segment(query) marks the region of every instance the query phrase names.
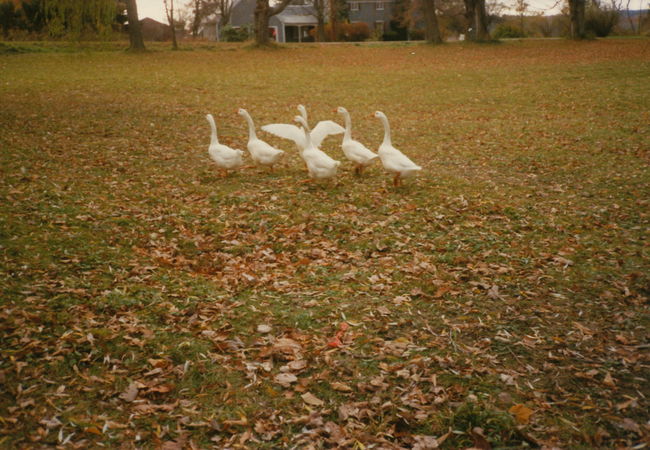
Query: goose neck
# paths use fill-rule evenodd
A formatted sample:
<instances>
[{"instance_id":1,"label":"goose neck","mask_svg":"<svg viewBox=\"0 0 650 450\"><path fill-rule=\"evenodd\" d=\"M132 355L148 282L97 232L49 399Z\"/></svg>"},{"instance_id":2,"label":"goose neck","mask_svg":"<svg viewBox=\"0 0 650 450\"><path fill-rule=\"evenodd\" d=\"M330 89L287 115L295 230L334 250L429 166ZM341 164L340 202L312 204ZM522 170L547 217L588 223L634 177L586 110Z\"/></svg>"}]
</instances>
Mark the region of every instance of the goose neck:
<instances>
[{"instance_id":1,"label":"goose neck","mask_svg":"<svg viewBox=\"0 0 650 450\"><path fill-rule=\"evenodd\" d=\"M213 146L217 144L219 144L217 132L216 125L212 116L206 116L211 128L211 136L210 145Z\"/></svg>"},{"instance_id":2,"label":"goose neck","mask_svg":"<svg viewBox=\"0 0 650 450\"><path fill-rule=\"evenodd\" d=\"M244 114L244 118L245 118L248 124L249 128L249 141L252 140L256 140L257 138L254 123L250 115L246 112Z\"/></svg>"},{"instance_id":3,"label":"goose neck","mask_svg":"<svg viewBox=\"0 0 650 450\"><path fill-rule=\"evenodd\" d=\"M351 140L351 121L350 114L346 111L344 113L345 127L345 131L343 139L345 141Z\"/></svg>"},{"instance_id":4,"label":"goose neck","mask_svg":"<svg viewBox=\"0 0 650 450\"><path fill-rule=\"evenodd\" d=\"M382 146L383 145L392 145L391 138L391 133L389 124L388 119L384 116L380 117L384 127L384 138Z\"/></svg>"},{"instance_id":5,"label":"goose neck","mask_svg":"<svg viewBox=\"0 0 650 450\"><path fill-rule=\"evenodd\" d=\"M303 125L303 131L305 135L305 148L308 148L312 147L312 142L309 129L305 122Z\"/></svg>"},{"instance_id":6,"label":"goose neck","mask_svg":"<svg viewBox=\"0 0 650 450\"><path fill-rule=\"evenodd\" d=\"M306 109L303 105L299 105L298 109L301 116L304 120L306 122L308 122L308 118L307 114Z\"/></svg>"}]
</instances>

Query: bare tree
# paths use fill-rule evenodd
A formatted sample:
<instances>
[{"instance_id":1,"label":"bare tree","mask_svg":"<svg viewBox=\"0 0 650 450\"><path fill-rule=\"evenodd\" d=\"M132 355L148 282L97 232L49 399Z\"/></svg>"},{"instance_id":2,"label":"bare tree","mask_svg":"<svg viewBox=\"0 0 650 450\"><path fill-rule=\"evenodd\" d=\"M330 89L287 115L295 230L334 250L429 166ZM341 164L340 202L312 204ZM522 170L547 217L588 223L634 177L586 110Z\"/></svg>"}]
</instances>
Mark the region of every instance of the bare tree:
<instances>
[{"instance_id":1,"label":"bare tree","mask_svg":"<svg viewBox=\"0 0 650 450\"><path fill-rule=\"evenodd\" d=\"M233 0L216 0L208 3L214 5L214 9L219 15L219 27L221 28L229 23L232 11L233 4Z\"/></svg>"},{"instance_id":2,"label":"bare tree","mask_svg":"<svg viewBox=\"0 0 650 450\"><path fill-rule=\"evenodd\" d=\"M465 6L465 14L468 26L467 35L470 40L481 41L486 41L490 39L489 33L487 29L487 17L485 0L464 0Z\"/></svg>"},{"instance_id":3,"label":"bare tree","mask_svg":"<svg viewBox=\"0 0 650 450\"><path fill-rule=\"evenodd\" d=\"M554 31L554 27L553 18L549 17L543 15L543 13L538 13L533 19L532 25L534 30L536 30L541 36L546 37L551 37Z\"/></svg>"},{"instance_id":4,"label":"bare tree","mask_svg":"<svg viewBox=\"0 0 650 450\"><path fill-rule=\"evenodd\" d=\"M265 46L269 44L269 18L280 13L287 7L292 0L283 0L275 6L271 7L268 0L256 0L256 5L254 11L254 25L255 41L258 46Z\"/></svg>"},{"instance_id":5,"label":"bare tree","mask_svg":"<svg viewBox=\"0 0 650 450\"><path fill-rule=\"evenodd\" d=\"M498 21L501 17L506 9L508 9L508 6L502 2L497 0L487 0L486 3L487 25L488 27L492 24Z\"/></svg>"},{"instance_id":6,"label":"bare tree","mask_svg":"<svg viewBox=\"0 0 650 450\"><path fill-rule=\"evenodd\" d=\"M324 42L326 40L325 33L325 20L326 0L313 0L313 5L315 13L317 19L316 36L316 41L320 42Z\"/></svg>"},{"instance_id":7,"label":"bare tree","mask_svg":"<svg viewBox=\"0 0 650 450\"><path fill-rule=\"evenodd\" d=\"M568 0L569 5L570 27L570 37L573 39L580 40L586 38L585 27L585 0Z\"/></svg>"},{"instance_id":8,"label":"bare tree","mask_svg":"<svg viewBox=\"0 0 650 450\"><path fill-rule=\"evenodd\" d=\"M126 0L127 17L129 26L129 35L130 45L129 49L133 51L144 51L145 49L142 33L138 16L136 1L134 0Z\"/></svg>"},{"instance_id":9,"label":"bare tree","mask_svg":"<svg viewBox=\"0 0 650 450\"><path fill-rule=\"evenodd\" d=\"M438 12L437 16L440 22L444 24L444 28L449 32L457 34L466 34L468 26L467 25L465 6L464 0L443 0L436 3Z\"/></svg>"},{"instance_id":10,"label":"bare tree","mask_svg":"<svg viewBox=\"0 0 650 450\"><path fill-rule=\"evenodd\" d=\"M205 15L203 7L203 0L191 0L186 6L190 8L192 16L190 28L191 33L194 38L198 37L198 33L200 28L201 22Z\"/></svg>"},{"instance_id":11,"label":"bare tree","mask_svg":"<svg viewBox=\"0 0 650 450\"><path fill-rule=\"evenodd\" d=\"M524 0L515 0L515 11L519 14L520 22L520 27L521 31L525 34L524 25L524 17L529 8L529 3Z\"/></svg>"},{"instance_id":12,"label":"bare tree","mask_svg":"<svg viewBox=\"0 0 650 450\"><path fill-rule=\"evenodd\" d=\"M337 0L329 0L330 5L329 14L329 21L331 32L331 37L332 41L338 41L338 35L339 29L338 25L339 19L339 5Z\"/></svg>"},{"instance_id":13,"label":"bare tree","mask_svg":"<svg viewBox=\"0 0 650 450\"><path fill-rule=\"evenodd\" d=\"M172 37L172 50L178 50L178 45L176 37L176 31L174 15L174 0L167 0L163 0L165 8L165 10L169 25L171 27Z\"/></svg>"},{"instance_id":14,"label":"bare tree","mask_svg":"<svg viewBox=\"0 0 650 450\"><path fill-rule=\"evenodd\" d=\"M422 7L425 19L425 36L426 42L434 44L438 44L442 43L442 41L439 29L438 22L436 14L436 9L435 0L422 0Z\"/></svg>"},{"instance_id":15,"label":"bare tree","mask_svg":"<svg viewBox=\"0 0 650 450\"><path fill-rule=\"evenodd\" d=\"M640 26L636 27L635 26L631 13L630 15L630 6L631 0L627 0L626 3L626 17L627 17L630 28L633 34L640 34L641 26L640 28L641 23L641 19L643 12L642 10L639 11L638 24Z\"/></svg>"}]
</instances>

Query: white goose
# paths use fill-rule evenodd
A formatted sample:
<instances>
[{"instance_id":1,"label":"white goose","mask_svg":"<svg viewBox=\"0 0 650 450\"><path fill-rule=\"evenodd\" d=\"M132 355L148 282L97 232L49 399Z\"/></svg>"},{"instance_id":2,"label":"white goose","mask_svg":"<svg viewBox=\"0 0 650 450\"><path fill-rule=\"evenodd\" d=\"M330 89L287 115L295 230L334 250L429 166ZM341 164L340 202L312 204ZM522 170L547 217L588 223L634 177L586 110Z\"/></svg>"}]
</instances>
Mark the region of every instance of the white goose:
<instances>
[{"instance_id":1,"label":"white goose","mask_svg":"<svg viewBox=\"0 0 650 450\"><path fill-rule=\"evenodd\" d=\"M306 164L310 177L314 179L323 179L335 177L340 162L333 159L315 146L311 139L309 127L304 118L300 116L296 116L294 120L298 123L302 125L304 137L306 144L300 155Z\"/></svg>"},{"instance_id":2,"label":"white goose","mask_svg":"<svg viewBox=\"0 0 650 450\"><path fill-rule=\"evenodd\" d=\"M210 114L205 115L211 127L211 136L210 145L208 151L210 156L219 167L227 174L228 170L237 168L243 165L242 157L244 153L242 150L234 149L218 142L217 129L213 116Z\"/></svg>"},{"instance_id":3,"label":"white goose","mask_svg":"<svg viewBox=\"0 0 650 450\"><path fill-rule=\"evenodd\" d=\"M350 115L344 107L338 107L337 112L344 116L345 124L345 132L341 147L346 157L355 164L354 174L360 175L365 167L372 163L376 159L378 158L378 155L367 148L359 142L351 138L351 120Z\"/></svg>"},{"instance_id":4,"label":"white goose","mask_svg":"<svg viewBox=\"0 0 650 450\"><path fill-rule=\"evenodd\" d=\"M377 111L373 114L382 121L384 128L384 139L378 150L378 154L384 167L387 171L395 174L393 181L393 186L398 186L402 184L402 178L413 176L416 172L421 170L422 168L414 163L405 155L399 150L392 146L390 128L388 120L386 116L383 112Z\"/></svg>"},{"instance_id":5,"label":"white goose","mask_svg":"<svg viewBox=\"0 0 650 450\"><path fill-rule=\"evenodd\" d=\"M258 164L271 167L271 171L275 165L284 154L284 151L273 147L267 143L257 138L253 121L251 117L247 111L240 108L237 113L244 117L248 124L249 128L249 140L247 144L247 147L252 159Z\"/></svg>"},{"instance_id":6,"label":"white goose","mask_svg":"<svg viewBox=\"0 0 650 450\"><path fill-rule=\"evenodd\" d=\"M298 126L291 124L269 124L261 127L261 129L282 138L292 140L301 152L306 148L306 142L303 131ZM318 148L326 137L333 134L342 134L345 130L340 125L330 120L320 121L310 132L310 137L313 145ZM305 122L308 123L308 118L306 110L303 105L298 105L297 108Z\"/></svg>"}]
</instances>

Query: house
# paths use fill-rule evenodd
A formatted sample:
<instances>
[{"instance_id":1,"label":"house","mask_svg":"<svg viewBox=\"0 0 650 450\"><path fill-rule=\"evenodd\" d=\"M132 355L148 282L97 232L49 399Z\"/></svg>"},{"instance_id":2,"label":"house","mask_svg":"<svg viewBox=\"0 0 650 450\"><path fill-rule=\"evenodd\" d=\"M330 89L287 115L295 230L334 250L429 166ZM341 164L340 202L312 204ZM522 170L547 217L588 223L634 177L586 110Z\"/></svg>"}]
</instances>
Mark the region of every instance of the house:
<instances>
[{"instance_id":1,"label":"house","mask_svg":"<svg viewBox=\"0 0 650 450\"><path fill-rule=\"evenodd\" d=\"M162 23L148 17L140 20L140 25L144 41L164 41L171 40L172 37L171 28L169 25Z\"/></svg>"},{"instance_id":2,"label":"house","mask_svg":"<svg viewBox=\"0 0 650 450\"><path fill-rule=\"evenodd\" d=\"M393 11L396 0L348 0L349 10L349 19L351 23L364 22L368 25L369 29L374 31L379 34L382 34L389 30L389 24L393 16Z\"/></svg>"},{"instance_id":3,"label":"house","mask_svg":"<svg viewBox=\"0 0 650 450\"><path fill-rule=\"evenodd\" d=\"M201 23L198 33L202 38L212 41L218 41L220 36L216 33L219 27L219 17L214 15L204 19Z\"/></svg>"},{"instance_id":4,"label":"house","mask_svg":"<svg viewBox=\"0 0 650 450\"><path fill-rule=\"evenodd\" d=\"M282 12L271 17L269 21L269 34L272 39L278 42L302 42L313 41L313 37L310 33L311 30L316 28L317 20L315 16L313 7L309 5L289 5ZM235 28L244 28L252 29L254 20L253 19L254 11L256 0L236 0L232 7L229 25ZM220 32L217 19L216 24L216 37L220 36Z\"/></svg>"},{"instance_id":5,"label":"house","mask_svg":"<svg viewBox=\"0 0 650 450\"><path fill-rule=\"evenodd\" d=\"M317 27L317 20L314 8L309 0L297 0L292 4L288 6L280 13L270 18L269 25L269 36L278 42L310 42L314 40L312 31ZM365 22L370 29L381 35L389 30L389 24L393 14L393 10L396 0L346 0L349 7L349 19L351 23L360 22ZM255 8L256 0L234 0L229 25L235 28L244 28L253 29L253 13ZM202 35L206 38L219 40L220 32L217 18L211 17L204 22Z\"/></svg>"}]
</instances>

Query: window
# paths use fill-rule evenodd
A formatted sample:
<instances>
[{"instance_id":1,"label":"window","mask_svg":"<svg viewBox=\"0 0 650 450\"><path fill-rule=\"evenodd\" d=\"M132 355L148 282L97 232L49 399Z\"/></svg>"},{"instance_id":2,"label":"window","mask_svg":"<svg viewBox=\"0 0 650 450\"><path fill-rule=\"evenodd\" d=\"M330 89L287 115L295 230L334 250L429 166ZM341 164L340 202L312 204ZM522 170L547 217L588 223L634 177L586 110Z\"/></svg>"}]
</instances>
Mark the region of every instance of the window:
<instances>
[{"instance_id":1,"label":"window","mask_svg":"<svg viewBox=\"0 0 650 450\"><path fill-rule=\"evenodd\" d=\"M357 2L351 2L350 5L350 10L353 11L358 11L359 9L359 3Z\"/></svg>"},{"instance_id":2,"label":"window","mask_svg":"<svg viewBox=\"0 0 650 450\"><path fill-rule=\"evenodd\" d=\"M384 10L384 3L382 2L376 2L376 10Z\"/></svg>"}]
</instances>

